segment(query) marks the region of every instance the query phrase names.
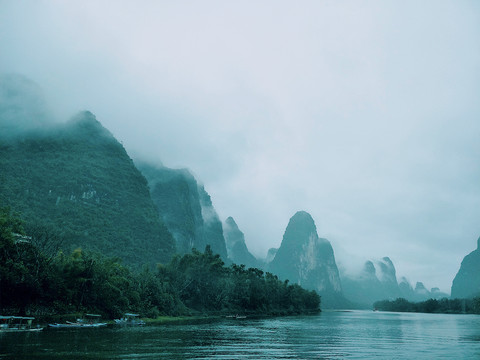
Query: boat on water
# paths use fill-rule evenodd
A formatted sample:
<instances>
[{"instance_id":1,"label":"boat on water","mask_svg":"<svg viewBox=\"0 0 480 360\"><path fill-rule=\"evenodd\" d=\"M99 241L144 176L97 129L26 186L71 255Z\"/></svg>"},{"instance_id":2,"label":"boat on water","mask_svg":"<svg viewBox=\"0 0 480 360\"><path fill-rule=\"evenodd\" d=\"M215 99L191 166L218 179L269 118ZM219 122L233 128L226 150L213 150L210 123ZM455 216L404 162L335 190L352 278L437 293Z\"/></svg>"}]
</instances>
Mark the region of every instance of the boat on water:
<instances>
[{"instance_id":1,"label":"boat on water","mask_svg":"<svg viewBox=\"0 0 480 360\"><path fill-rule=\"evenodd\" d=\"M91 328L102 327L107 325L107 323L93 323L93 324L78 322L65 322L67 323L62 323L48 324L49 327L56 328Z\"/></svg>"},{"instance_id":2,"label":"boat on water","mask_svg":"<svg viewBox=\"0 0 480 360\"><path fill-rule=\"evenodd\" d=\"M101 315L95 314L85 314L85 318L78 319L74 322L68 321L65 323L59 323L49 324L48 326L52 328L96 328L100 327L107 326L108 323L100 322Z\"/></svg>"},{"instance_id":3,"label":"boat on water","mask_svg":"<svg viewBox=\"0 0 480 360\"><path fill-rule=\"evenodd\" d=\"M140 326L145 325L145 321L139 319L139 314L127 313L125 313L123 317L119 319L114 319L115 323L118 325L127 325Z\"/></svg>"},{"instance_id":4,"label":"boat on water","mask_svg":"<svg viewBox=\"0 0 480 360\"><path fill-rule=\"evenodd\" d=\"M241 315L238 314L234 315L227 315L226 318L229 319L245 319L248 317L245 315Z\"/></svg>"},{"instance_id":5,"label":"boat on water","mask_svg":"<svg viewBox=\"0 0 480 360\"><path fill-rule=\"evenodd\" d=\"M0 333L5 332L34 332L43 330L43 328L38 325L34 326L32 324L35 317L11 316L4 316L0 315Z\"/></svg>"}]
</instances>

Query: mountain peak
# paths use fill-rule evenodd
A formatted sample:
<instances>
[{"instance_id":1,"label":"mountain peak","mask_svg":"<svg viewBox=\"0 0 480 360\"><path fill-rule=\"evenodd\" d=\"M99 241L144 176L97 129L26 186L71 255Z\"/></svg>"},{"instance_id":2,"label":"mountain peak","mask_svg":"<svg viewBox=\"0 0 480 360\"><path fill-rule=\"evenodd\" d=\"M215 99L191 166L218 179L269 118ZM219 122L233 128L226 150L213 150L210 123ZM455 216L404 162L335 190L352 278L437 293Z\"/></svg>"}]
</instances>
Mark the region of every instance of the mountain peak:
<instances>
[{"instance_id":1,"label":"mountain peak","mask_svg":"<svg viewBox=\"0 0 480 360\"><path fill-rule=\"evenodd\" d=\"M230 215L225 221L225 224L228 226L233 230L238 230L238 226L235 221Z\"/></svg>"},{"instance_id":2,"label":"mountain peak","mask_svg":"<svg viewBox=\"0 0 480 360\"><path fill-rule=\"evenodd\" d=\"M111 132L104 127L102 125L97 119L93 113L89 111L82 111L72 117L68 124L69 124L70 128L70 134L76 137L80 137L88 141L93 142L100 140L108 139L116 141L114 137Z\"/></svg>"},{"instance_id":3,"label":"mountain peak","mask_svg":"<svg viewBox=\"0 0 480 360\"><path fill-rule=\"evenodd\" d=\"M314 221L312 217L308 212L304 211L297 211L292 217L290 221L293 222L301 222L310 223L314 225Z\"/></svg>"},{"instance_id":4,"label":"mountain peak","mask_svg":"<svg viewBox=\"0 0 480 360\"><path fill-rule=\"evenodd\" d=\"M417 282L415 288L415 290L426 290L425 286L424 286L423 282Z\"/></svg>"},{"instance_id":5,"label":"mountain peak","mask_svg":"<svg viewBox=\"0 0 480 360\"><path fill-rule=\"evenodd\" d=\"M312 236L318 239L317 230L314 221L310 214L304 211L299 211L290 219L286 229L283 241L289 244L301 242L306 242Z\"/></svg>"},{"instance_id":6,"label":"mountain peak","mask_svg":"<svg viewBox=\"0 0 480 360\"><path fill-rule=\"evenodd\" d=\"M339 276L332 247L329 241L318 237L317 230L313 219L310 214L304 211L298 211L290 220L285 231L281 245L274 258L269 264L269 271L275 274L281 279L287 279L308 289L315 290L322 296L322 303L328 307L339 307L344 300Z\"/></svg>"},{"instance_id":7,"label":"mountain peak","mask_svg":"<svg viewBox=\"0 0 480 360\"><path fill-rule=\"evenodd\" d=\"M81 111L71 118L70 123L74 124L77 128L103 129L103 127L96 117L93 113L87 110L83 111Z\"/></svg>"},{"instance_id":8,"label":"mountain peak","mask_svg":"<svg viewBox=\"0 0 480 360\"><path fill-rule=\"evenodd\" d=\"M372 261L369 260L365 262L364 267L364 271L368 274L375 275L376 273L376 269Z\"/></svg>"},{"instance_id":9,"label":"mountain peak","mask_svg":"<svg viewBox=\"0 0 480 360\"><path fill-rule=\"evenodd\" d=\"M247 247L245 242L245 238L243 232L239 228L235 221L232 217L228 217L225 221L223 229L226 245L228 257L236 264L243 264L247 267L258 267L259 265L257 260L249 251Z\"/></svg>"}]
</instances>

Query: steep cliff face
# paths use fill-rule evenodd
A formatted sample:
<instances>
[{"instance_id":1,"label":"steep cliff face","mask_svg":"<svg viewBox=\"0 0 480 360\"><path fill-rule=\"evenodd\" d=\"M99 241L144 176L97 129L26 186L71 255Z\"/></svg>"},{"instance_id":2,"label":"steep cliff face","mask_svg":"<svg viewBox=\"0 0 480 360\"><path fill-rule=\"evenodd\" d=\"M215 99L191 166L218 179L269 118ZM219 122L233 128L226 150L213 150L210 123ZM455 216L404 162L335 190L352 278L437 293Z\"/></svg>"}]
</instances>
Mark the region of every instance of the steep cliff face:
<instances>
[{"instance_id":1,"label":"steep cliff face","mask_svg":"<svg viewBox=\"0 0 480 360\"><path fill-rule=\"evenodd\" d=\"M312 217L307 213L302 211L296 213L290 220L285 232L281 245L274 258L268 266L268 270L281 278L290 280L290 282L298 284L305 288L315 290L322 296L322 305L325 307L341 307L345 305L339 275L334 256L333 250L329 241L318 237L316 227Z\"/></svg>"},{"instance_id":2,"label":"steep cliff face","mask_svg":"<svg viewBox=\"0 0 480 360\"><path fill-rule=\"evenodd\" d=\"M252 267L257 268L259 267L259 263L255 257L249 252L245 242L244 234L240 230L238 226L232 217L229 217L225 220L223 228L224 230L224 235L226 243L228 256L230 260L234 263L239 265L243 264L247 268Z\"/></svg>"},{"instance_id":3,"label":"steep cliff face","mask_svg":"<svg viewBox=\"0 0 480 360\"><path fill-rule=\"evenodd\" d=\"M477 249L472 252L465 257L462 262L460 268L453 281L451 289L451 298L471 298L480 295L480 237L477 241Z\"/></svg>"},{"instance_id":4,"label":"steep cliff face","mask_svg":"<svg viewBox=\"0 0 480 360\"><path fill-rule=\"evenodd\" d=\"M223 225L216 211L213 206L210 195L205 190L203 186L199 186L200 203L204 222L203 235L203 241L204 245L210 245L213 252L219 254L224 260L228 259L226 245L223 233Z\"/></svg>"},{"instance_id":5,"label":"steep cliff face","mask_svg":"<svg viewBox=\"0 0 480 360\"><path fill-rule=\"evenodd\" d=\"M65 238L63 245L67 251L77 247L99 251L108 256L118 256L129 264L155 263L168 261L175 250L174 240L158 216L150 196L146 180L135 167L121 144L96 119L90 112L82 112L67 124L63 124L41 131L25 133L15 138L0 141L0 203L11 207L22 214L28 225L37 224L55 229Z\"/></svg>"},{"instance_id":6,"label":"steep cliff face","mask_svg":"<svg viewBox=\"0 0 480 360\"><path fill-rule=\"evenodd\" d=\"M188 170L184 169L172 169L162 166L156 166L138 161L136 165L145 177L147 178L152 198L158 210L159 215L175 238L179 253L188 253L194 248L203 251L206 245L210 245L213 252L220 254L223 259L227 260L227 253L222 224L213 206L209 195Z\"/></svg>"}]
</instances>

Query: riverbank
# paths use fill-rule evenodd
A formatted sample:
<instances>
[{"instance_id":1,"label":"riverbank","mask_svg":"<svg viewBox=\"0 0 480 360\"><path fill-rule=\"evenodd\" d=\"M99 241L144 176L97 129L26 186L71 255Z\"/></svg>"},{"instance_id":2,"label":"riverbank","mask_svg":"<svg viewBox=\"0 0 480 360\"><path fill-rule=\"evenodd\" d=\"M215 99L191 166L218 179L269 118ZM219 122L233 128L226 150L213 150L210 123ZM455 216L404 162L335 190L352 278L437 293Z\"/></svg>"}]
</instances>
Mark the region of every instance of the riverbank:
<instances>
[{"instance_id":1,"label":"riverbank","mask_svg":"<svg viewBox=\"0 0 480 360\"><path fill-rule=\"evenodd\" d=\"M302 315L317 315L322 311L319 309L312 311L305 311L301 312L297 311L283 311L261 312L251 312L247 311L231 312L224 311L201 313L192 313L191 315L171 316L161 316L154 318L141 318L145 323L147 325L163 325L186 324L198 324L225 319L233 319L237 320L246 319L255 319L283 317ZM43 326L47 326L52 323L58 323L75 322L79 319L83 319L85 314L77 312L77 313L32 316L35 317L35 323ZM110 325L114 325L115 321L111 319L102 319L101 322L105 322Z\"/></svg>"}]
</instances>

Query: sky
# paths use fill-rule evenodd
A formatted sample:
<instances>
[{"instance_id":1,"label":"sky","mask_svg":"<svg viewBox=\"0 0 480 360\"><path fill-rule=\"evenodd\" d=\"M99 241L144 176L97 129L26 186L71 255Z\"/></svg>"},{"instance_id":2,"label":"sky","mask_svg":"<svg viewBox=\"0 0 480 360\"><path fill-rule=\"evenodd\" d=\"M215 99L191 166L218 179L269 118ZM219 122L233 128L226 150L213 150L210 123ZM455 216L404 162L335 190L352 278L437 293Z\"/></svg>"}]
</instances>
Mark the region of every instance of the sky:
<instances>
[{"instance_id":1,"label":"sky","mask_svg":"<svg viewBox=\"0 0 480 360\"><path fill-rule=\"evenodd\" d=\"M270 247L279 247L288 221L299 209L309 212L315 220L319 236L331 241L339 266L350 271L366 260L389 256L396 267L397 275L447 292L464 256L475 249L480 232L480 2L474 1L115 1L0 0L0 74L20 74L36 82L43 90L54 119L65 120L82 110L90 110L123 144L130 155L176 168L189 168L210 194L220 218L233 217L244 234L248 248L258 257L264 257Z\"/></svg>"}]
</instances>

